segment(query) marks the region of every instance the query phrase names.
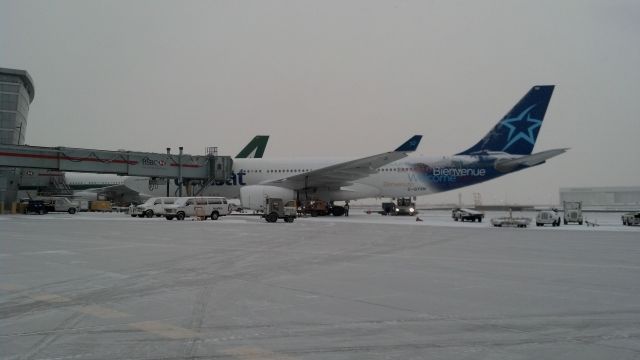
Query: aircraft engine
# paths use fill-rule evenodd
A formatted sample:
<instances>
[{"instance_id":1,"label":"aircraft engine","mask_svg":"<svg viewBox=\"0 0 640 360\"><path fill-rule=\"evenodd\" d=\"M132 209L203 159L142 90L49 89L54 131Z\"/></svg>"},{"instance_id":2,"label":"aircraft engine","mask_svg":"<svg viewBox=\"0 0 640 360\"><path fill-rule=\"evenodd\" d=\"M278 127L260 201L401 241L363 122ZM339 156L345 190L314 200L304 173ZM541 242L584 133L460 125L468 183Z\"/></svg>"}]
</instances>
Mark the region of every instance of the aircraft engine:
<instances>
[{"instance_id":1,"label":"aircraft engine","mask_svg":"<svg viewBox=\"0 0 640 360\"><path fill-rule=\"evenodd\" d=\"M274 198L282 198L285 202L287 201L296 199L296 195L294 190L274 186L262 185L252 185L248 186L244 186L240 188L240 200L243 208L246 208L256 210L263 210L264 206L265 197Z\"/></svg>"}]
</instances>

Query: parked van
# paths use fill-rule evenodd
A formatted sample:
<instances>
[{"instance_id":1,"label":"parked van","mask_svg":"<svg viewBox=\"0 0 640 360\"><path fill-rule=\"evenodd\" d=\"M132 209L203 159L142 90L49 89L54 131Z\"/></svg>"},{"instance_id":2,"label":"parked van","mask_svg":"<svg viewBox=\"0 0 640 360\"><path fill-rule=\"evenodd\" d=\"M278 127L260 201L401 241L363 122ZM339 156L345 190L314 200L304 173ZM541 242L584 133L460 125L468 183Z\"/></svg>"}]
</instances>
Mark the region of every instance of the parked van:
<instances>
[{"instance_id":1,"label":"parked van","mask_svg":"<svg viewBox=\"0 0 640 360\"><path fill-rule=\"evenodd\" d=\"M78 210L80 205L78 201L72 201L68 198L64 197L55 197L38 197L34 200L43 200L45 207L48 212L67 212L70 214L75 214Z\"/></svg>"},{"instance_id":2,"label":"parked van","mask_svg":"<svg viewBox=\"0 0 640 360\"><path fill-rule=\"evenodd\" d=\"M130 207L130 215L133 217L145 217L150 218L154 216L161 216L165 215L164 208L169 205L173 205L178 197L154 197L150 198L142 204L135 206Z\"/></svg>"},{"instance_id":3,"label":"parked van","mask_svg":"<svg viewBox=\"0 0 640 360\"><path fill-rule=\"evenodd\" d=\"M183 197L177 199L174 204L165 207L165 216L167 220L172 220L174 217L179 220L182 220L186 217L197 216L201 216L207 219L217 220L221 216L226 216L229 212L229 206L226 198L222 197Z\"/></svg>"}]
</instances>

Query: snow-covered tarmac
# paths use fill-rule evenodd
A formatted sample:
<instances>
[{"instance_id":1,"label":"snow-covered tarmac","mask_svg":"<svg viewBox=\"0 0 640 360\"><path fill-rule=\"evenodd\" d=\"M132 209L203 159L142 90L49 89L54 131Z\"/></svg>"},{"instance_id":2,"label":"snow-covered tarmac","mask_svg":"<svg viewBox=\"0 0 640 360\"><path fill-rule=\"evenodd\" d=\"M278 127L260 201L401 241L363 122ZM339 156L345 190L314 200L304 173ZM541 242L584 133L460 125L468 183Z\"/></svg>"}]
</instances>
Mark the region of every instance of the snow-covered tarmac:
<instances>
[{"instance_id":1,"label":"snow-covered tarmac","mask_svg":"<svg viewBox=\"0 0 640 360\"><path fill-rule=\"evenodd\" d=\"M250 216L230 216L218 221L173 221L132 218L123 214L51 214L42 216L0 215L0 359L173 359L192 358L255 359L470 359L482 358L633 359L640 357L640 227L622 227L619 214L587 213L587 219L601 225L595 228L575 225L522 229L490 227L488 219L505 213L488 213L484 223L455 223L446 210L420 213L423 223L414 218L367 215L354 208L349 218L305 218L290 224L270 224Z\"/></svg>"}]
</instances>

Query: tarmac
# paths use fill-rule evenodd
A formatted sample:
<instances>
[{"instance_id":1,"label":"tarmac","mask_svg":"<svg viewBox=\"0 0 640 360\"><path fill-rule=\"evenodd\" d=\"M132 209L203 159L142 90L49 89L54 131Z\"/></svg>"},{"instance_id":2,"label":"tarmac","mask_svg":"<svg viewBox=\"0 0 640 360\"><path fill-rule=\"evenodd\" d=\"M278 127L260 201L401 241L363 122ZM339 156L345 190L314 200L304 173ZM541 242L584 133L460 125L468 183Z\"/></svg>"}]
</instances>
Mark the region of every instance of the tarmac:
<instances>
[{"instance_id":1,"label":"tarmac","mask_svg":"<svg viewBox=\"0 0 640 360\"><path fill-rule=\"evenodd\" d=\"M640 227L622 227L617 214L594 215L601 227L569 225L558 228L493 228L487 223L454 223L446 212L421 213L422 223L413 218L385 217L352 211L352 217L297 219L293 224L269 223L252 216L229 216L216 221L174 221L132 218L124 214L94 214L0 215L0 359L484 359L640 359Z\"/></svg>"}]
</instances>

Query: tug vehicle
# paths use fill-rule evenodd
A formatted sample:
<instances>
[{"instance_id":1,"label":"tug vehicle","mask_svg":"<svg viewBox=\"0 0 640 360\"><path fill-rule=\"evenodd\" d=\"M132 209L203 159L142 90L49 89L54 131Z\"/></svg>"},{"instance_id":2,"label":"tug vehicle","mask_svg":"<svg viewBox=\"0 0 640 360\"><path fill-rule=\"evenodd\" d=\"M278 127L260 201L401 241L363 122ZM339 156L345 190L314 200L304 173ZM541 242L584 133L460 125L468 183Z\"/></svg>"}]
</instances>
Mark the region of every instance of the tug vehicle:
<instances>
[{"instance_id":1,"label":"tug vehicle","mask_svg":"<svg viewBox=\"0 0 640 360\"><path fill-rule=\"evenodd\" d=\"M577 223L582 226L583 222L582 207L582 202L578 201L563 201L564 215L564 224L572 223Z\"/></svg>"},{"instance_id":2,"label":"tug vehicle","mask_svg":"<svg viewBox=\"0 0 640 360\"><path fill-rule=\"evenodd\" d=\"M456 208L452 210L452 217L454 221L462 221L460 222L469 221L473 222L476 221L481 222L484 217L484 213L476 210L462 208Z\"/></svg>"},{"instance_id":3,"label":"tug vehicle","mask_svg":"<svg viewBox=\"0 0 640 360\"><path fill-rule=\"evenodd\" d=\"M630 226L636 225L640 225L640 211L636 211L638 212L630 212L622 215L621 217L623 225Z\"/></svg>"},{"instance_id":4,"label":"tug vehicle","mask_svg":"<svg viewBox=\"0 0 640 360\"><path fill-rule=\"evenodd\" d=\"M542 210L537 213L536 218L536 226L544 226L545 224L549 224L553 226L560 226L561 221L561 217L556 209L550 210Z\"/></svg>"},{"instance_id":5,"label":"tug vehicle","mask_svg":"<svg viewBox=\"0 0 640 360\"><path fill-rule=\"evenodd\" d=\"M297 208L295 200L291 200L285 203L283 199L279 198L266 198L264 206L264 212L261 216L268 222L275 223L278 219L282 219L286 222L291 223L294 221L297 216Z\"/></svg>"}]
</instances>

